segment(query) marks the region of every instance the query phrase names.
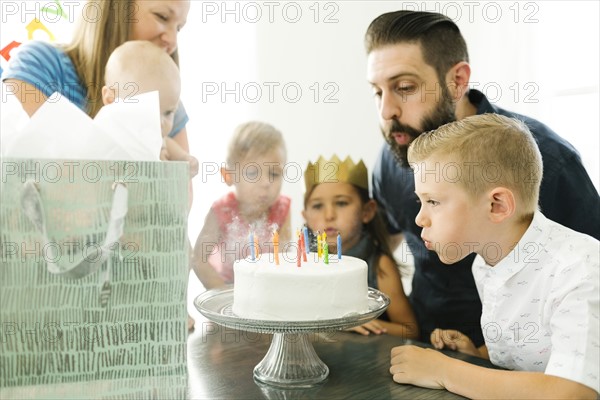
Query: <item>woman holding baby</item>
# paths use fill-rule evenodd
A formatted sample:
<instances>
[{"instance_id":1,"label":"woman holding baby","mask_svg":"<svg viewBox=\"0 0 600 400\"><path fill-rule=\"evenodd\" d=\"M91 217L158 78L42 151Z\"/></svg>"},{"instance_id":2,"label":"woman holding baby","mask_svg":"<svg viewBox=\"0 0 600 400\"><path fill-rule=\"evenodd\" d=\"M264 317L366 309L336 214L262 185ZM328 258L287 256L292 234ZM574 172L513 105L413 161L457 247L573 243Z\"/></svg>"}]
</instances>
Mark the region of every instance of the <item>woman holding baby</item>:
<instances>
[{"instance_id":1,"label":"woman holding baby","mask_svg":"<svg viewBox=\"0 0 600 400\"><path fill-rule=\"evenodd\" d=\"M29 116L33 115L53 93L58 92L93 118L103 106L102 89L105 83L105 74L107 61L115 49L127 41L140 40L149 41L165 51L179 66L178 47L178 34L185 25L190 7L190 0L143 1L139 0L88 0L85 4L75 29L71 43L64 45L54 45L39 41L32 41L22 45L10 61L9 67L2 76L6 91L16 96ZM167 151L166 159L176 161L186 161L190 163L190 178L198 173L198 161L189 154L189 147L186 125L189 119L183 105L180 101L174 116L172 128L168 135L180 151ZM194 325L191 317L188 322L188 329ZM192 193L190 184L190 207ZM95 16L92 20L89 15Z\"/></svg>"},{"instance_id":2,"label":"woman holding baby","mask_svg":"<svg viewBox=\"0 0 600 400\"><path fill-rule=\"evenodd\" d=\"M132 40L146 40L165 50L178 65L178 33L185 25L190 6L190 0L143 1L135 0L88 0L76 27L71 43L67 45L55 46L45 42L33 41L23 45L12 59L3 77L7 92L14 94L21 102L25 111L31 116L38 110L50 95L57 92L94 117L103 105L101 91L104 84L106 63L113 50L125 42ZM169 135L184 151L184 158L177 161L195 161L196 168L191 168L192 176L197 173L197 161L189 155L189 146L186 128L188 117L183 105L179 103L172 130ZM96 15L93 19L85 16ZM86 8L94 11L86 12Z\"/></svg>"}]
</instances>

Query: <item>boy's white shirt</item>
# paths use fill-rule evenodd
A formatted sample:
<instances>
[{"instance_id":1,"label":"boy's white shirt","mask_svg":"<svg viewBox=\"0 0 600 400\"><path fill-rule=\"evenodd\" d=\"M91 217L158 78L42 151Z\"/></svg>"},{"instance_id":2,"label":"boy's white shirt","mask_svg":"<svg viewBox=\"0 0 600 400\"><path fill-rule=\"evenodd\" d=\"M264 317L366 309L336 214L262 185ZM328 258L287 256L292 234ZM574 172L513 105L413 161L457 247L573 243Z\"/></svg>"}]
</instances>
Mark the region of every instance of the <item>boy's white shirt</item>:
<instances>
[{"instance_id":1,"label":"boy's white shirt","mask_svg":"<svg viewBox=\"0 0 600 400\"><path fill-rule=\"evenodd\" d=\"M482 256L477 256L473 265L473 273L482 304L481 326L491 361L496 365L513 370L540 371L581 383L599 392L600 346L599 298L600 242L589 236L574 231L550 220L537 211L531 224L513 251L493 267L486 264Z\"/></svg>"}]
</instances>

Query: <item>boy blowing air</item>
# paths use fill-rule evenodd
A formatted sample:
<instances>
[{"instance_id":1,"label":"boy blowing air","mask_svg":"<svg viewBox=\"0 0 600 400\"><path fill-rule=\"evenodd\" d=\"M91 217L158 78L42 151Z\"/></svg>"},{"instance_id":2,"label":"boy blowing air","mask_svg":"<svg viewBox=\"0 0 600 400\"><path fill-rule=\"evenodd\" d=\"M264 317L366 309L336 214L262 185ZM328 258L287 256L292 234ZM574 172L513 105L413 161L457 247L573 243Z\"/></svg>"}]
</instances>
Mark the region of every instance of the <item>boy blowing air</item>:
<instances>
[{"instance_id":1,"label":"boy blowing air","mask_svg":"<svg viewBox=\"0 0 600 400\"><path fill-rule=\"evenodd\" d=\"M481 322L486 344L477 349L469 338L455 330L434 330L430 341L437 350L445 347L485 358L506 370L493 370L454 359L434 350L402 345L391 350L391 371L394 381L432 388L443 388L470 398L597 398L599 390L599 242L590 236L576 232L546 218L537 207L542 171L542 159L536 143L527 127L519 121L495 114L482 114L454 122L417 137L408 150L408 159L415 172L415 191L422 205L415 221L422 229L421 236L427 248L436 251L442 262L452 264L475 251L477 257L473 265L473 274L483 306Z\"/></svg>"}]
</instances>

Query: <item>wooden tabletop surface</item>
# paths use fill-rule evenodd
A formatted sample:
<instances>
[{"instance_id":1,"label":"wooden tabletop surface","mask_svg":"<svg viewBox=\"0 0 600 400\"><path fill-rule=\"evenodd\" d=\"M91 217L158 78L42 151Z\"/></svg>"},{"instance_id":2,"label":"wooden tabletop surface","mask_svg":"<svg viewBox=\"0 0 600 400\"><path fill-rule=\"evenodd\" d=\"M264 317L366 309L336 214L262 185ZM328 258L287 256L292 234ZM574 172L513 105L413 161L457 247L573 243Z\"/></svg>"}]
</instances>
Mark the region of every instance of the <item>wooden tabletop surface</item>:
<instances>
[{"instance_id":1,"label":"wooden tabletop surface","mask_svg":"<svg viewBox=\"0 0 600 400\"><path fill-rule=\"evenodd\" d=\"M196 330L190 337L188 343L188 377L189 397L195 399L392 399L461 399L464 398L444 390L433 390L394 383L389 372L391 348L406 343L429 347L425 344L411 341L406 342L397 337L386 335L361 336L355 333L336 331L338 332L308 334L316 352L329 369L329 375L326 381L314 387L306 389L281 389L262 384L253 380L253 369L264 357L270 345L271 335L241 331L223 327L208 321L197 321ZM483 366L493 367L488 361L454 352L444 352L454 357Z\"/></svg>"},{"instance_id":2,"label":"wooden tabletop surface","mask_svg":"<svg viewBox=\"0 0 600 400\"><path fill-rule=\"evenodd\" d=\"M266 354L271 342L271 335L254 333L226 328L209 321L196 319L196 330L188 336L187 351L187 373L179 375L149 376L126 380L105 380L16 387L0 387L0 399L147 399L222 399L226 400L247 399L430 399L459 399L463 398L445 390L433 390L394 383L389 372L391 347L408 343L429 347L423 343L404 341L399 338L387 335L362 336L354 333L340 331L308 334L317 354L330 370L327 380L313 387L302 389L280 389L256 382L253 377L253 370ZM444 351L448 355L482 366L493 367L488 361L454 352Z\"/></svg>"}]
</instances>

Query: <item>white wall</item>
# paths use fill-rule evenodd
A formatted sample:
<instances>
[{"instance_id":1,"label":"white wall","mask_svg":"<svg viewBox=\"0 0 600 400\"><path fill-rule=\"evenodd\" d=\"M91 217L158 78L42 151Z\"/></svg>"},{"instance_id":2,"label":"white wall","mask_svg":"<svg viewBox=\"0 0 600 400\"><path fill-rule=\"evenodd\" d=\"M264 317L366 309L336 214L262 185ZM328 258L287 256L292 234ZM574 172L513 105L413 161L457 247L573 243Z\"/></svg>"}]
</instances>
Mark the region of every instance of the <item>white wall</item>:
<instances>
[{"instance_id":1,"label":"white wall","mask_svg":"<svg viewBox=\"0 0 600 400\"><path fill-rule=\"evenodd\" d=\"M363 48L363 34L370 21L382 12L404 8L445 12L457 22L469 45L473 72L472 81L499 105L544 121L578 148L597 187L599 179L598 68L599 9L596 1L480 2L458 2L325 1L318 2L250 2L227 2L227 14L221 2L193 2L188 24L181 35L182 65L185 85L183 97L192 121L188 127L192 151L208 170L223 160L226 144L234 126L249 119L262 119L275 125L284 133L288 149L288 160L304 168L309 160L335 153L364 159L368 167L372 167L382 142L370 90L366 82L366 58ZM190 217L190 238L195 239L210 204L228 189L216 175L195 178L195 202ZM295 227L301 225L303 181L292 182L294 168L289 168L290 176L282 191L293 198L292 222ZM224 82L230 90L237 81L240 86L238 103L231 92L223 99L216 95L202 99L201 87ZM244 84L248 90L259 85L263 90L263 97L255 103L255 91L243 93ZM268 85L276 85L273 99L268 98ZM303 91L297 102L293 102L298 86ZM319 88L319 96L315 99L315 82ZM287 99L282 90L287 83Z\"/></svg>"},{"instance_id":2,"label":"white wall","mask_svg":"<svg viewBox=\"0 0 600 400\"><path fill-rule=\"evenodd\" d=\"M599 186L599 72L600 3L596 1L468 1L434 2L412 1L270 1L193 1L187 25L180 34L181 64L184 85L182 96L191 119L188 128L191 151L202 163L204 173L195 178L195 201L190 216L189 238L194 241L201 228L205 214L213 201L229 189L214 172L224 158L227 143L235 126L250 119L262 119L282 129L287 143L289 162L303 169L308 161L335 153L364 159L368 167L372 167L382 142L375 110L366 78L366 58L363 48L363 34L370 21L381 13L402 8L443 12L455 20L466 38L470 49L473 85L485 91L498 105L542 120L577 147L595 184ZM56 3L48 0L26 1L1 0L0 50L14 40L28 41L26 27L34 17L39 18L60 43L69 41L74 19L82 13L83 1L60 1L68 15L62 18L55 15ZM302 180L292 182L297 168L291 168L283 191L293 198L292 221L295 227L301 225ZM36 31L34 39L49 40L44 32ZM256 87L262 88L262 98L256 102ZM295 88L300 88L302 93L295 103ZM0 68L6 68L7 61L0 56ZM269 86L275 89L270 100Z\"/></svg>"}]
</instances>

